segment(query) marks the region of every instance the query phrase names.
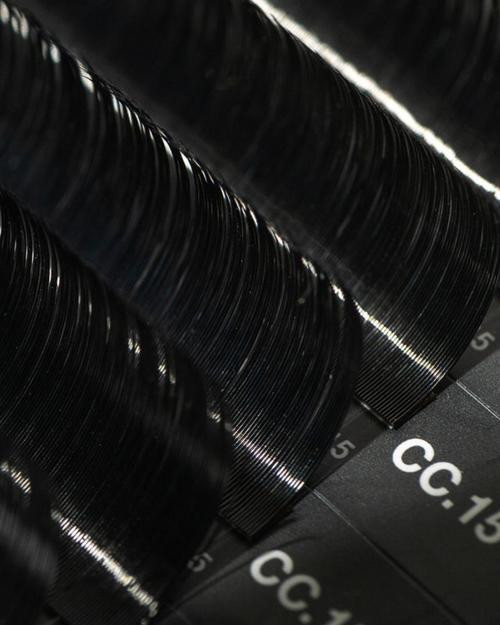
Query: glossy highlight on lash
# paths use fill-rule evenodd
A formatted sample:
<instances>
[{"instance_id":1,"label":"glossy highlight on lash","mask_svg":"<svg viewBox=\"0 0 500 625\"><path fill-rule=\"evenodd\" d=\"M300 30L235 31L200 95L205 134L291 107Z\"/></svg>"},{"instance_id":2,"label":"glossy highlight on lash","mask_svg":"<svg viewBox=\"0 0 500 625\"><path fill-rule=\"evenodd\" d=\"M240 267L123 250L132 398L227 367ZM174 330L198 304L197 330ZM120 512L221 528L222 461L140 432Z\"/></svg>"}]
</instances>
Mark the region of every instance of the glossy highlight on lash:
<instances>
[{"instance_id":1,"label":"glossy highlight on lash","mask_svg":"<svg viewBox=\"0 0 500 625\"><path fill-rule=\"evenodd\" d=\"M253 536L281 516L302 493L304 484L326 453L351 401L358 368L361 345L360 323L354 304L341 285L324 276L320 269L296 252L285 239L146 116L78 59L61 48L29 19L26 39L12 23L28 19L14 8L1 27L2 65L6 72L0 90L0 179L18 194L29 209L36 213L115 289L143 313L167 339L180 346L200 372L206 387L220 393L233 426L234 462L221 510L230 523L247 536Z\"/></svg>"},{"instance_id":2,"label":"glossy highlight on lash","mask_svg":"<svg viewBox=\"0 0 500 625\"><path fill-rule=\"evenodd\" d=\"M44 599L72 624L145 624L165 606L169 592L210 527L221 498L229 468L231 442L217 403L208 403L198 375L184 359L167 347L150 327L105 287L103 283L16 203L12 195L0 191L0 271L2 338L0 349L0 411L2 432L47 475L49 500L44 511L59 540L57 548L58 576ZM28 477L6 464L6 470L27 498L31 489ZM25 530L31 543L45 527L42 517ZM35 564L38 552L34 544L32 558Z\"/></svg>"},{"instance_id":3,"label":"glossy highlight on lash","mask_svg":"<svg viewBox=\"0 0 500 625\"><path fill-rule=\"evenodd\" d=\"M243 0L176 0L166 3L152 0L146 10L139 1L129 0L126 12L111 0L104 5L90 2L80 11L69 11L56 0L31 0L38 7L50 6L88 56L124 85L136 97L172 123L186 144L219 170L241 197L248 199L329 276L337 275L354 298L364 322L364 352L356 396L389 425L399 426L422 406L470 341L490 303L498 271L498 246L493 205L475 180L467 180L442 156L382 109L299 38L307 29L295 29L295 36L275 20L268 3ZM457 318L456 310L468 311Z\"/></svg>"},{"instance_id":4,"label":"glossy highlight on lash","mask_svg":"<svg viewBox=\"0 0 500 625\"><path fill-rule=\"evenodd\" d=\"M27 463L20 452L3 438L0 442L0 620L9 625L34 625L49 591L55 580L57 572L59 536L56 525L51 518L51 504L47 480L38 469Z\"/></svg>"}]
</instances>

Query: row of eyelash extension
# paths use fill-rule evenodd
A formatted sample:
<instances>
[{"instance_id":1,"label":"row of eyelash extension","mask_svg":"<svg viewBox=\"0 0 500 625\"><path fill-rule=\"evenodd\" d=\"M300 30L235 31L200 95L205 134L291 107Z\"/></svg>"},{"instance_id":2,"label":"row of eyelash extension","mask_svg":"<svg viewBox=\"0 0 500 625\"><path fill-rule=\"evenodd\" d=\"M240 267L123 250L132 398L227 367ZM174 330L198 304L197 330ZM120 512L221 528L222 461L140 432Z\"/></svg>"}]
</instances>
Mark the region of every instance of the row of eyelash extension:
<instances>
[{"instance_id":1,"label":"row of eyelash extension","mask_svg":"<svg viewBox=\"0 0 500 625\"><path fill-rule=\"evenodd\" d=\"M6 622L28 625L35 613L54 564L54 552L48 553L47 522L52 518L57 530L58 575L46 601L73 625L133 625L148 623L165 605L167 594L208 531L219 505L229 468L231 443L218 402L207 401L199 378L183 358L167 347L151 327L127 307L88 269L15 202L12 195L0 191L0 430L47 478L49 485L48 498L38 513L29 471L23 464L6 459L5 479L11 477L30 501L19 503L20 514L14 519L5 538L13 557L3 562L6 577L19 583L19 594L7 597L0 610L14 610ZM3 463L0 467L0 503L2 499ZM2 529L4 508L0 505L0 525Z\"/></svg>"},{"instance_id":2,"label":"row of eyelash extension","mask_svg":"<svg viewBox=\"0 0 500 625\"><path fill-rule=\"evenodd\" d=\"M40 612L46 597L47 592L54 582L57 571L58 547L57 530L51 516L51 504L46 480L37 469L27 462L19 450L2 437L0 441L0 616L1 622L10 625L32 625Z\"/></svg>"},{"instance_id":3,"label":"row of eyelash extension","mask_svg":"<svg viewBox=\"0 0 500 625\"><path fill-rule=\"evenodd\" d=\"M364 354L357 390L358 398L390 425L399 425L415 413L469 343L489 305L498 272L498 248L494 212L488 198L441 157L381 109L308 47L317 45L313 38L302 42L269 16L264 0L182 0L139 2L91 1L75 9L58 0L25 0L25 5L43 9L81 51L163 119L169 121L189 147L219 169L236 191L255 205L329 275L338 275L354 298L364 323Z\"/></svg>"},{"instance_id":4,"label":"row of eyelash extension","mask_svg":"<svg viewBox=\"0 0 500 625\"><path fill-rule=\"evenodd\" d=\"M497 159L498 93L496 77L499 71L500 49L499 23L500 7L498 0L445 0L441 2L405 0L396 3L391 0L382 0L375 3L370 0L341 0L326 4L320 0L309 2L302 0L256 0L256 4L267 8L277 16L284 15L283 23L294 22L305 39L309 35L329 47L340 71L344 60L360 72L359 85L380 100L381 105L401 112L400 118L439 151L448 153L462 171L500 199L500 179ZM57 25L64 33L64 21L83 21L85 14L91 17L95 8L90 6L67 15L59 0L25 0L25 4L34 8L50 21L60 12L65 19ZM127 2L127 12L116 13L115 4L99 4L100 20L110 19L113 14L118 20L128 20L127 15L137 18L132 12L134 5ZM103 47L115 64L119 62L117 55L119 38L118 34ZM92 34L96 41L104 33L99 29ZM139 70L142 62L137 59L131 69ZM140 29L135 36L135 42L142 36ZM163 26L156 21L154 28L159 30ZM384 102L387 96L395 101L390 103ZM144 18L141 11L139 25ZM100 53L99 61L106 61Z\"/></svg>"},{"instance_id":5,"label":"row of eyelash extension","mask_svg":"<svg viewBox=\"0 0 500 625\"><path fill-rule=\"evenodd\" d=\"M319 0L308 3L297 0L272 0L275 6L286 11L293 20L322 40L369 81L365 81L367 90L377 96L384 107L401 112L400 118L437 150L446 154L463 173L493 194L496 200L500 199L500 181L498 156L499 96L497 77L500 70L500 6L497 0L446 0L442 2L406 0L397 3L385 0L375 3L363 0L354 3L342 0L326 5Z\"/></svg>"},{"instance_id":6,"label":"row of eyelash extension","mask_svg":"<svg viewBox=\"0 0 500 625\"><path fill-rule=\"evenodd\" d=\"M326 278L316 266L298 253L275 231L120 94L92 72L82 61L66 52L31 19L2 2L0 14L0 51L2 74L0 85L0 180L17 194L31 211L41 215L60 237L156 326L161 334L182 348L200 372L208 389L219 388L231 419L234 444L234 463L220 512L244 535L254 536L280 515L304 490L304 484L327 451L351 400L356 378L361 343L360 324L354 305L340 285Z\"/></svg>"}]
</instances>

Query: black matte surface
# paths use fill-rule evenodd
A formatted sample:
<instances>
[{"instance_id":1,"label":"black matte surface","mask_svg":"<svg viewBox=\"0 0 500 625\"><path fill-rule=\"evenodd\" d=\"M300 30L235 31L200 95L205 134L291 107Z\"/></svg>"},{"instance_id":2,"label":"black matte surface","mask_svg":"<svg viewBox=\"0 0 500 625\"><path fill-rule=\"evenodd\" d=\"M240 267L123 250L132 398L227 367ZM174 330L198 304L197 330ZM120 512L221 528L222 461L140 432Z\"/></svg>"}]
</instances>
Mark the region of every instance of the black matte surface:
<instances>
[{"instance_id":1,"label":"black matte surface","mask_svg":"<svg viewBox=\"0 0 500 625\"><path fill-rule=\"evenodd\" d=\"M483 523L486 535L493 536L497 530L484 520L500 510L500 488L498 478L500 467L500 397L497 389L500 370L500 356L497 352L439 395L437 400L397 432L386 432L317 489L362 532L390 557L419 581L464 622L476 625L496 625L500 609L500 597L491 587L500 574L498 554L499 542L488 544L479 540L476 534L477 523ZM415 438L423 439L434 447L435 458L425 461L421 448L407 451L404 457L406 463L418 462L424 470L435 462L453 463L462 473L461 484L451 484L448 472L437 474L430 480L433 487L446 487L450 492L442 496L429 496L419 485L420 472L406 473L397 469L392 460L392 454L401 442ZM488 508L466 523L460 523L460 517L475 505L470 498L474 496L493 499Z\"/></svg>"},{"instance_id":2,"label":"black matte surface","mask_svg":"<svg viewBox=\"0 0 500 625\"><path fill-rule=\"evenodd\" d=\"M420 587L364 540L361 536L314 495L310 495L295 508L294 516L285 521L273 534L253 547L242 550L232 563L221 570L205 585L190 593L177 607L177 612L161 621L161 625L232 625L237 621L241 625L269 624L295 625L303 623L324 624L334 621L334 615L329 614L331 609L344 613L342 620L348 625L449 625L457 623L451 614L441 607ZM276 583L266 586L257 583L250 573L251 564L256 558L276 550L283 552L292 559L293 568L287 575L280 560L273 560L263 565L261 571L266 577L276 575ZM278 592L294 575L307 576L289 594L291 601L303 601L305 605L294 609L287 609L279 599ZM319 596L309 596L309 583L320 586Z\"/></svg>"}]
</instances>

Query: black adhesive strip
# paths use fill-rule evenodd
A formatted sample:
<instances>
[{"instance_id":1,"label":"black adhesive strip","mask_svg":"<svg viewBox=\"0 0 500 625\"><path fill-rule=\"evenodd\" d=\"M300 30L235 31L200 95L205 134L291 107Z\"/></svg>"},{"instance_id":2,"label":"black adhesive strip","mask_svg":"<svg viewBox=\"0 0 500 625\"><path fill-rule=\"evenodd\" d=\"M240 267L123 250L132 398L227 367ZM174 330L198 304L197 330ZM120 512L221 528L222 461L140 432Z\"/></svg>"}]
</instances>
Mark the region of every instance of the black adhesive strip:
<instances>
[{"instance_id":1,"label":"black adhesive strip","mask_svg":"<svg viewBox=\"0 0 500 625\"><path fill-rule=\"evenodd\" d=\"M14 202L13 197L0 192L0 312L2 339L0 343L0 421L2 432L45 472L51 483L52 516L60 532L59 576L48 601L72 625L118 625L146 623L160 611L164 596L202 540L216 514L228 472L230 440L217 404L207 406L201 383L186 361L168 350L149 326L126 308L100 281Z\"/></svg>"},{"instance_id":2,"label":"black adhesive strip","mask_svg":"<svg viewBox=\"0 0 500 625\"><path fill-rule=\"evenodd\" d=\"M71 32L71 41L151 109L181 121L176 127L188 145L218 167L237 192L249 199L328 272L336 271L357 300L365 325L364 357L357 392L360 399L389 424L398 425L414 413L466 348L490 303L498 270L496 238L492 208L479 189L460 176L452 166L396 122L310 50L250 2L238 0L182 0L142 2L138 0L95 2L75 5L57 0L26 0L29 6L45 8L46 17Z\"/></svg>"},{"instance_id":3,"label":"black adhesive strip","mask_svg":"<svg viewBox=\"0 0 500 625\"><path fill-rule=\"evenodd\" d=\"M55 580L57 572L58 550L58 529L51 517L51 507L48 486L45 480L35 468L25 461L21 454L3 439L0 443L0 621L8 625L33 625L40 613L48 592Z\"/></svg>"},{"instance_id":4,"label":"black adhesive strip","mask_svg":"<svg viewBox=\"0 0 500 625\"><path fill-rule=\"evenodd\" d=\"M328 450L350 402L357 372L361 339L358 316L350 297L337 285L332 283L310 262L291 249L288 243L182 150L177 149L168 136L83 64L59 47L20 12L1 3L0 32L2 77L0 87L0 179L10 187L87 261L94 265L112 286L146 313L168 339L180 344L199 369L209 389L213 380L222 393L232 420L236 460L221 510L231 523L247 535L253 535L283 513L301 493L304 484Z\"/></svg>"}]
</instances>

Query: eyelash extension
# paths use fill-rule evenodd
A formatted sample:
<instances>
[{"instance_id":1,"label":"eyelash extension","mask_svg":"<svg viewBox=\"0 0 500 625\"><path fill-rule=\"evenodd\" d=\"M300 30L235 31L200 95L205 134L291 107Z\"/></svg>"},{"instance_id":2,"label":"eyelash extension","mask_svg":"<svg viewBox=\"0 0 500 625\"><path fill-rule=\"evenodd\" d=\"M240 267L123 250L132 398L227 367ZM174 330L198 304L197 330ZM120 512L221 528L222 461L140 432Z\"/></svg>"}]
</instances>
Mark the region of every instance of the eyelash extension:
<instances>
[{"instance_id":1,"label":"eyelash extension","mask_svg":"<svg viewBox=\"0 0 500 625\"><path fill-rule=\"evenodd\" d=\"M59 572L46 602L73 625L133 625L149 623L165 604L169 589L182 572L215 518L229 469L231 441L218 403L207 401L199 378L184 359L167 348L148 324L127 309L115 295L27 213L22 211L10 194L0 194L0 312L2 339L0 343L0 420L2 431L48 478L50 485L51 515L59 530Z\"/></svg>"},{"instance_id":2,"label":"eyelash extension","mask_svg":"<svg viewBox=\"0 0 500 625\"><path fill-rule=\"evenodd\" d=\"M413 116L409 126L442 153L447 153L459 169L489 191L498 202L500 198L500 179L497 153L499 117L497 79L500 60L500 13L498 0L445 0L441 2L406 0L397 3L386 0L379 2L362 1L354 3L343 0L326 5L318 0L308 3L297 0L277 0L271 3L284 10L294 19L335 50L406 110L403 120Z\"/></svg>"},{"instance_id":3,"label":"eyelash extension","mask_svg":"<svg viewBox=\"0 0 500 625\"><path fill-rule=\"evenodd\" d=\"M77 10L57 0L35 0L29 6L51 8L54 18L75 37L71 41L137 98L166 119L178 119L177 131L184 141L220 171L239 195L253 204L327 273L335 272L353 295L364 323L364 353L356 396L389 425L399 426L418 410L469 343L490 303L498 273L498 248L494 212L487 196L332 68L326 62L252 3L244 0L187 0L128 2L126 12L118 2L88 2Z\"/></svg>"},{"instance_id":4,"label":"eyelash extension","mask_svg":"<svg viewBox=\"0 0 500 625\"><path fill-rule=\"evenodd\" d=\"M31 20L3 2L0 14L0 39L3 79L0 88L0 178L86 261L93 265L113 288L140 309L168 340L181 346L201 374L208 389L214 383L220 391L231 419L235 451L232 471L221 507L222 515L241 532L251 538L281 516L304 491L303 486L329 448L352 398L361 348L360 322L352 301L339 285L329 281L312 263L294 251L286 241L147 118L79 60L62 49Z\"/></svg>"},{"instance_id":5,"label":"eyelash extension","mask_svg":"<svg viewBox=\"0 0 500 625\"><path fill-rule=\"evenodd\" d=\"M49 589L53 584L57 571L58 531L51 517L51 508L48 487L43 476L23 458L19 451L4 439L0 440L0 540L1 550L0 583L0 620L11 625L33 625L42 607Z\"/></svg>"}]
</instances>

